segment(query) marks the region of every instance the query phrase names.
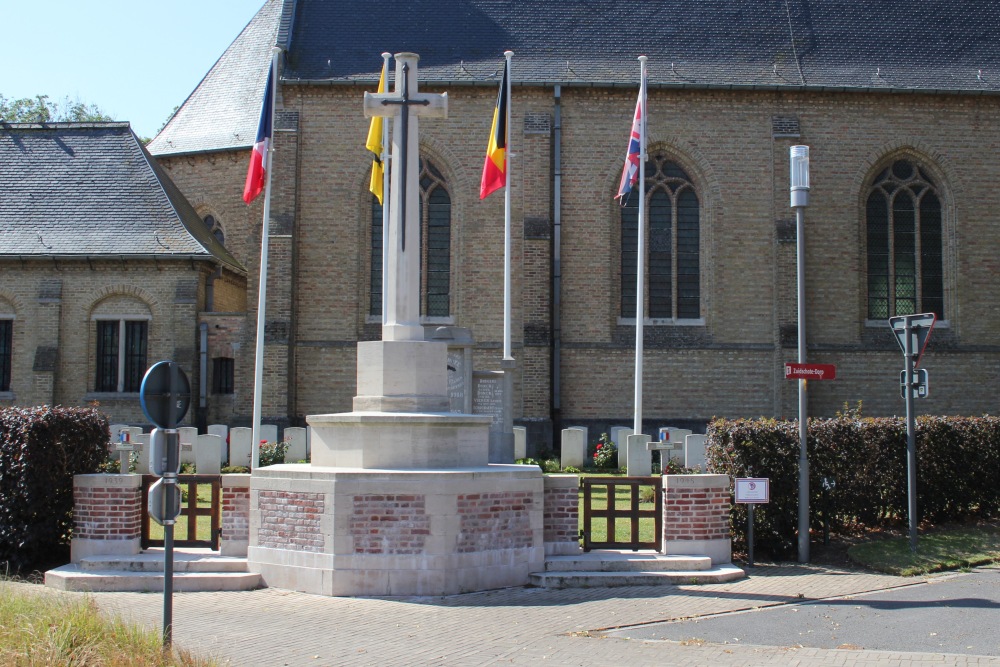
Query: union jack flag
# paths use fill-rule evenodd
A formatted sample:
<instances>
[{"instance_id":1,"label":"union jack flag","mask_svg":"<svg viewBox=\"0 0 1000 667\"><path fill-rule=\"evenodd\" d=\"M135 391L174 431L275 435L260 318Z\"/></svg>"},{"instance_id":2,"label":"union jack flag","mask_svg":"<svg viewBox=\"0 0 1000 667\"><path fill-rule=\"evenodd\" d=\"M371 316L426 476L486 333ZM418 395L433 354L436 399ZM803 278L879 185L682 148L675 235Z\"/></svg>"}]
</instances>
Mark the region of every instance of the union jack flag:
<instances>
[{"instance_id":1,"label":"union jack flag","mask_svg":"<svg viewBox=\"0 0 1000 667\"><path fill-rule=\"evenodd\" d=\"M623 197L629 193L638 181L639 177L641 146L641 134L645 102L646 81L644 77L641 83L639 96L637 102L627 153L617 197L624 204Z\"/></svg>"}]
</instances>

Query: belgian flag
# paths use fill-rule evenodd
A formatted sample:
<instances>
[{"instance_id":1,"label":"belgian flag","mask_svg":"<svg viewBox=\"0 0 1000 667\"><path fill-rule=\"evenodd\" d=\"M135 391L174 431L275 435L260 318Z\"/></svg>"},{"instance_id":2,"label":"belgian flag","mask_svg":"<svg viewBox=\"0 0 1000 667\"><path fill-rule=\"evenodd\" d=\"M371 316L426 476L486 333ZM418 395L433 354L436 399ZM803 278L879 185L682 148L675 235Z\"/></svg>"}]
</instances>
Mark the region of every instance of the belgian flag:
<instances>
[{"instance_id":1,"label":"belgian flag","mask_svg":"<svg viewBox=\"0 0 1000 667\"><path fill-rule=\"evenodd\" d=\"M378 200L380 205L384 205L383 198L383 192L384 166L382 162L383 144L383 128L384 118L376 115L371 121L365 148L374 154L370 180L370 191ZM376 93L385 93L387 63L384 62Z\"/></svg>"},{"instance_id":2,"label":"belgian flag","mask_svg":"<svg viewBox=\"0 0 1000 667\"><path fill-rule=\"evenodd\" d=\"M482 177L480 198L483 199L496 190L505 186L507 166L506 159L506 148L508 135L507 120L507 113L508 63L506 62L494 113Z\"/></svg>"}]
</instances>

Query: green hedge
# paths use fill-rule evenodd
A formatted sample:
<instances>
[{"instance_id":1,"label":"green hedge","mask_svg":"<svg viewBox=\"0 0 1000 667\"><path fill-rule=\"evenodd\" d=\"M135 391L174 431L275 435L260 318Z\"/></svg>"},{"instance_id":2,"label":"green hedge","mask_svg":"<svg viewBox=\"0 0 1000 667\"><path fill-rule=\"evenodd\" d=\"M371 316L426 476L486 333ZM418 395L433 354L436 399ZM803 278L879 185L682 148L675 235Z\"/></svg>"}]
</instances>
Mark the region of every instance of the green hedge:
<instances>
[{"instance_id":1,"label":"green hedge","mask_svg":"<svg viewBox=\"0 0 1000 667\"><path fill-rule=\"evenodd\" d=\"M810 466L810 521L813 529L820 529L824 511L828 511L834 527L847 525L874 528L894 526L907 521L906 426L902 418L863 418L849 411L834 419L809 419L807 444ZM995 515L1000 507L1000 419L988 416L977 418L955 417L921 417L916 420L918 520L934 522ZM770 477L770 503L755 508L755 545L782 559L795 554L797 541L799 433L797 421L715 419L708 426L708 470L736 477ZM732 528L738 547L745 547L747 505L733 505Z\"/></svg>"},{"instance_id":2,"label":"green hedge","mask_svg":"<svg viewBox=\"0 0 1000 667\"><path fill-rule=\"evenodd\" d=\"M31 564L43 564L64 557L69 543L72 523L73 475L97 472L107 456L110 435L107 417L92 408L68 408L43 406L32 408L0 408L0 560L18 568Z\"/></svg>"}]
</instances>

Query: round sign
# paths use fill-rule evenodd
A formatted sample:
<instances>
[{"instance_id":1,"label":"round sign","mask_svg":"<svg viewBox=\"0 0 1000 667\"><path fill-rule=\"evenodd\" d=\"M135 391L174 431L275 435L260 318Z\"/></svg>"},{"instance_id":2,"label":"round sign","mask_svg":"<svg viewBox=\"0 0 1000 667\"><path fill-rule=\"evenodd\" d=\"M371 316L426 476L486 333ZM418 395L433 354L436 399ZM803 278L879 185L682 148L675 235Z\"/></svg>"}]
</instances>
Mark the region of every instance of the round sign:
<instances>
[{"instance_id":1,"label":"round sign","mask_svg":"<svg viewBox=\"0 0 1000 667\"><path fill-rule=\"evenodd\" d=\"M140 403L146 417L159 428L172 429L183 419L189 408L191 397L190 382L180 365L171 361L161 361L149 368L142 381L140 389Z\"/></svg>"}]
</instances>

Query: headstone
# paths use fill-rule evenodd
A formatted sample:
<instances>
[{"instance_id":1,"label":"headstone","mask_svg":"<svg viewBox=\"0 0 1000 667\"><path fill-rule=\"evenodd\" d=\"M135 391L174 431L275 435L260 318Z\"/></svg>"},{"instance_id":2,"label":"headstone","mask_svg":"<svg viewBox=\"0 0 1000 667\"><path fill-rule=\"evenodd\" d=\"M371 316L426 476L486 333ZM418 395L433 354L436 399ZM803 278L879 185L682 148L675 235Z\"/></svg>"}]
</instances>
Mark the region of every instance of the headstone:
<instances>
[{"instance_id":1,"label":"headstone","mask_svg":"<svg viewBox=\"0 0 1000 667\"><path fill-rule=\"evenodd\" d=\"M128 427L122 430L127 430L130 435L130 440L134 441L137 438L135 437L143 434L143 429L140 427Z\"/></svg>"},{"instance_id":2,"label":"headstone","mask_svg":"<svg viewBox=\"0 0 1000 667\"><path fill-rule=\"evenodd\" d=\"M584 452L584 456L586 456L586 452L590 443L588 437L589 439L589 429L585 426L575 425L573 426L569 426L566 428L571 428L579 430L583 432Z\"/></svg>"},{"instance_id":3,"label":"headstone","mask_svg":"<svg viewBox=\"0 0 1000 667\"><path fill-rule=\"evenodd\" d=\"M198 432L197 428L191 427L178 427L180 447L180 460L182 464L187 463L196 463L195 447L198 437Z\"/></svg>"},{"instance_id":4,"label":"headstone","mask_svg":"<svg viewBox=\"0 0 1000 667\"><path fill-rule=\"evenodd\" d=\"M229 461L231 466L241 466L250 467L251 463L252 449L252 428L238 427L230 430L229 455Z\"/></svg>"},{"instance_id":5,"label":"headstone","mask_svg":"<svg viewBox=\"0 0 1000 667\"><path fill-rule=\"evenodd\" d=\"M627 468L627 436L633 434L633 428L625 426L615 426L611 428L610 436L615 444L618 454L618 468Z\"/></svg>"},{"instance_id":6,"label":"headstone","mask_svg":"<svg viewBox=\"0 0 1000 667\"><path fill-rule=\"evenodd\" d=\"M195 461L196 469L198 474L219 474L221 470L221 455L220 451L223 447L223 441L219 435L203 434L198 436L194 445Z\"/></svg>"},{"instance_id":7,"label":"headstone","mask_svg":"<svg viewBox=\"0 0 1000 667\"><path fill-rule=\"evenodd\" d=\"M131 440L134 444L134 450L137 455L137 460L135 474L150 474L150 463L149 459L150 455L150 434L141 434L131 435Z\"/></svg>"},{"instance_id":8,"label":"headstone","mask_svg":"<svg viewBox=\"0 0 1000 667\"><path fill-rule=\"evenodd\" d=\"M648 476L652 474L652 459L651 452L646 448L650 442L650 436L645 434L627 435L627 456L626 460L627 474L630 476Z\"/></svg>"},{"instance_id":9,"label":"headstone","mask_svg":"<svg viewBox=\"0 0 1000 667\"><path fill-rule=\"evenodd\" d=\"M515 460L519 459L526 458L527 454L526 441L527 431L527 427L518 427L513 427L514 439L514 454Z\"/></svg>"},{"instance_id":10,"label":"headstone","mask_svg":"<svg viewBox=\"0 0 1000 667\"><path fill-rule=\"evenodd\" d=\"M563 429L561 433L561 444L560 465L562 469L571 466L578 468L583 468L586 452L586 432L584 429L572 428Z\"/></svg>"},{"instance_id":11,"label":"headstone","mask_svg":"<svg viewBox=\"0 0 1000 667\"><path fill-rule=\"evenodd\" d=\"M448 326L441 326L428 333L428 340L447 342L447 380L450 412L466 414L472 413L472 353L474 342L469 329L460 327Z\"/></svg>"},{"instance_id":12,"label":"headstone","mask_svg":"<svg viewBox=\"0 0 1000 667\"><path fill-rule=\"evenodd\" d=\"M223 445L221 449L220 462L224 465L228 463L228 448L227 446L229 433L228 432L228 426L223 424L211 424L207 426L207 434L220 436Z\"/></svg>"},{"instance_id":13,"label":"headstone","mask_svg":"<svg viewBox=\"0 0 1000 667\"><path fill-rule=\"evenodd\" d=\"M284 430L284 437L285 441L288 445L284 459L285 463L293 463L307 459L307 449L306 444L307 436L307 432L305 428L297 427L289 427Z\"/></svg>"},{"instance_id":14,"label":"headstone","mask_svg":"<svg viewBox=\"0 0 1000 667\"><path fill-rule=\"evenodd\" d=\"M685 440L684 455L684 464L685 468L699 468L704 472L706 469L707 460L706 455L707 435L692 434L687 436Z\"/></svg>"},{"instance_id":15,"label":"headstone","mask_svg":"<svg viewBox=\"0 0 1000 667\"><path fill-rule=\"evenodd\" d=\"M260 424L260 440L273 443L278 441L278 429L276 425L270 424Z\"/></svg>"},{"instance_id":16,"label":"headstone","mask_svg":"<svg viewBox=\"0 0 1000 667\"><path fill-rule=\"evenodd\" d=\"M669 460L674 460L681 464L684 462L684 446L686 437L693 432L689 429L682 429L668 426L660 430L666 429L669 435L667 441L672 446L669 452ZM661 451L661 461L664 459L667 452Z\"/></svg>"},{"instance_id":17,"label":"headstone","mask_svg":"<svg viewBox=\"0 0 1000 667\"><path fill-rule=\"evenodd\" d=\"M494 463L501 462L503 427L503 372L497 371L473 371L472 414L481 414L490 415L492 419L489 428L489 462Z\"/></svg>"}]
</instances>

